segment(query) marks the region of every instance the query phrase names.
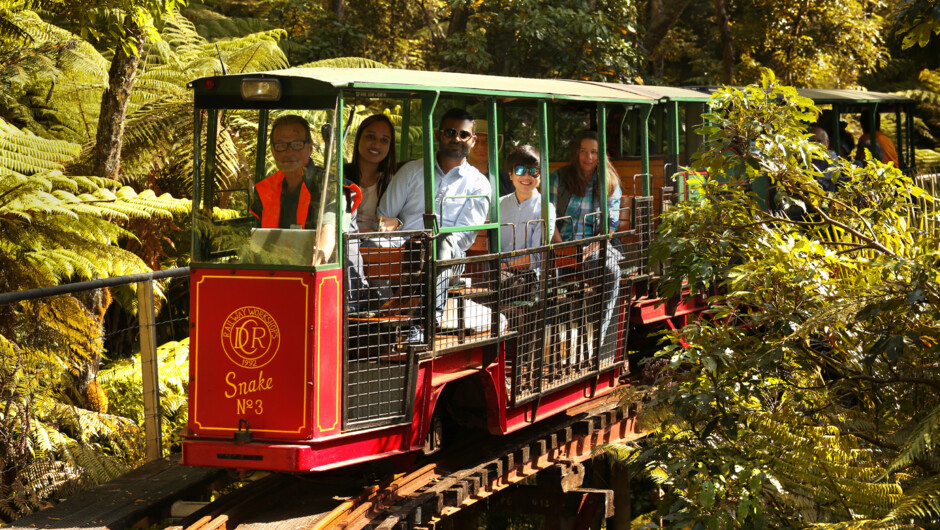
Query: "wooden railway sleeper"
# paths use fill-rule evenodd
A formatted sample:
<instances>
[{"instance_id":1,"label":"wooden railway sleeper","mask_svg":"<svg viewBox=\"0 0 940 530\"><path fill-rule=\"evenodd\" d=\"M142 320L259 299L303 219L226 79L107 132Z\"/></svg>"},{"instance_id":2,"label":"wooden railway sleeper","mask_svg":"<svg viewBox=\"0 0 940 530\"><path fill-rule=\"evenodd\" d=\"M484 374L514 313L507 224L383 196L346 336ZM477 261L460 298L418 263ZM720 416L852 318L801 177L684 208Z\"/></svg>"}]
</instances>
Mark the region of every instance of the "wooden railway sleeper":
<instances>
[{"instance_id":1,"label":"wooden railway sleeper","mask_svg":"<svg viewBox=\"0 0 940 530\"><path fill-rule=\"evenodd\" d=\"M594 447L602 443L628 436L634 427L633 418L611 404L601 410L590 409L590 416L563 427L545 431L535 439L523 443L507 452L477 466L424 482L423 486L415 488L411 494L391 488L374 496L368 513L355 510L363 518L350 519L344 518L345 523L336 520L337 525L346 528L435 528L443 519L453 516L463 508L538 473L545 472L557 474L559 487L564 491L576 492L582 486L585 472L582 461L590 457ZM585 492L585 496L590 493L594 499L601 500L600 492ZM387 502L374 502L376 497L383 497Z\"/></svg>"}]
</instances>

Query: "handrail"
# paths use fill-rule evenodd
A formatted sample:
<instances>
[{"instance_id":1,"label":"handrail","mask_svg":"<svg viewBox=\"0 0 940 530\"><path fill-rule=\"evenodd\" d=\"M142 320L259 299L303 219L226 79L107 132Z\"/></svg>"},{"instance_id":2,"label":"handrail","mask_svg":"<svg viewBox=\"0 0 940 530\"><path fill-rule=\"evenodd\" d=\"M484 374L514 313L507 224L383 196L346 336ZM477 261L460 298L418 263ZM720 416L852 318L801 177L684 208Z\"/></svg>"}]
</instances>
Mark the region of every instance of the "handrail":
<instances>
[{"instance_id":1,"label":"handrail","mask_svg":"<svg viewBox=\"0 0 940 530\"><path fill-rule=\"evenodd\" d=\"M128 284L161 279L188 276L190 267L177 268L115 277L98 279L86 281L33 289L4 293L0 294L0 304L8 304L26 300L71 293L98 288L118 286Z\"/></svg>"}]
</instances>

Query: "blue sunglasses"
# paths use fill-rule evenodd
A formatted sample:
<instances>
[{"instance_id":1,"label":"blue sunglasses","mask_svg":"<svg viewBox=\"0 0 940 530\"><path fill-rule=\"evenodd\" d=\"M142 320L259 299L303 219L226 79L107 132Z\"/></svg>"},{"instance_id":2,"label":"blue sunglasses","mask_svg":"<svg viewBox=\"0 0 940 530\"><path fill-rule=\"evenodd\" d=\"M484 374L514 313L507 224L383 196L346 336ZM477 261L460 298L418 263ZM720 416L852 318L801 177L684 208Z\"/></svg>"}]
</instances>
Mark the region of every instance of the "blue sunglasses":
<instances>
[{"instance_id":1,"label":"blue sunglasses","mask_svg":"<svg viewBox=\"0 0 940 530\"><path fill-rule=\"evenodd\" d=\"M531 176L536 177L539 175L539 168L535 166L516 165L514 168L514 173L516 176L520 176L524 175L527 171Z\"/></svg>"}]
</instances>

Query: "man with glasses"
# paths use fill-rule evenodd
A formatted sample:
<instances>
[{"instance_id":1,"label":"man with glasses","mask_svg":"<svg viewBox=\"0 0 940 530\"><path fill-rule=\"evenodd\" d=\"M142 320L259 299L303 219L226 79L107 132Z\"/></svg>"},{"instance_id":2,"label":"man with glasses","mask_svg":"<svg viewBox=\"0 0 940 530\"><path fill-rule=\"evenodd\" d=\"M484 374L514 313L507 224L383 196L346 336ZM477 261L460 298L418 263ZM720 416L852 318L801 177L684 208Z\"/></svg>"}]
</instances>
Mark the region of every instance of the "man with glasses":
<instances>
[{"instance_id":1,"label":"man with glasses","mask_svg":"<svg viewBox=\"0 0 940 530\"><path fill-rule=\"evenodd\" d=\"M464 109L454 108L445 113L435 136L438 148L434 162L434 210L440 228L482 225L486 223L491 189L488 179L468 162L467 157L476 142L474 117ZM392 179L377 208L380 231L407 230L423 230L425 226L424 160L418 159L403 165ZM437 260L463 258L477 235L475 230L447 234L438 241ZM437 278L436 318L441 321L450 279L461 273L452 266L440 270ZM413 333L412 342L423 342L423 336Z\"/></svg>"},{"instance_id":2,"label":"man with glasses","mask_svg":"<svg viewBox=\"0 0 940 530\"><path fill-rule=\"evenodd\" d=\"M278 171L255 185L256 196L250 207L251 213L260 220L262 228L301 228L316 229L320 204L323 170L315 165L310 157L312 152L312 138L309 124L303 117L296 115L285 115L276 119L272 125L270 139L272 154ZM328 195L322 222L324 227L318 236L317 251L314 256L313 265L325 263L332 254L335 247L335 192Z\"/></svg>"}]
</instances>

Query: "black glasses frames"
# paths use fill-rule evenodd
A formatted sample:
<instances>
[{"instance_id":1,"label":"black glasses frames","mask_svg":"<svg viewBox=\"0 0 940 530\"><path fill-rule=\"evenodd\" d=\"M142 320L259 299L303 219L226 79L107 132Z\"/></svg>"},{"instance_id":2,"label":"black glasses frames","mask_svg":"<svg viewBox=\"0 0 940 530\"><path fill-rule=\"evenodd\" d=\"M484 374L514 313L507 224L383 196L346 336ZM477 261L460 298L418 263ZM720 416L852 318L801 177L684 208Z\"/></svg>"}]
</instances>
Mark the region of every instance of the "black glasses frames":
<instances>
[{"instance_id":1,"label":"black glasses frames","mask_svg":"<svg viewBox=\"0 0 940 530\"><path fill-rule=\"evenodd\" d=\"M284 152L290 149L296 151L303 149L305 145L310 142L306 141L297 140L290 142L279 142L272 144L273 149L277 152Z\"/></svg>"},{"instance_id":2,"label":"black glasses frames","mask_svg":"<svg viewBox=\"0 0 940 530\"><path fill-rule=\"evenodd\" d=\"M450 138L459 137L460 141L465 141L471 138L473 135L471 132L464 130L459 131L454 128L447 128L440 131L445 138Z\"/></svg>"}]
</instances>

